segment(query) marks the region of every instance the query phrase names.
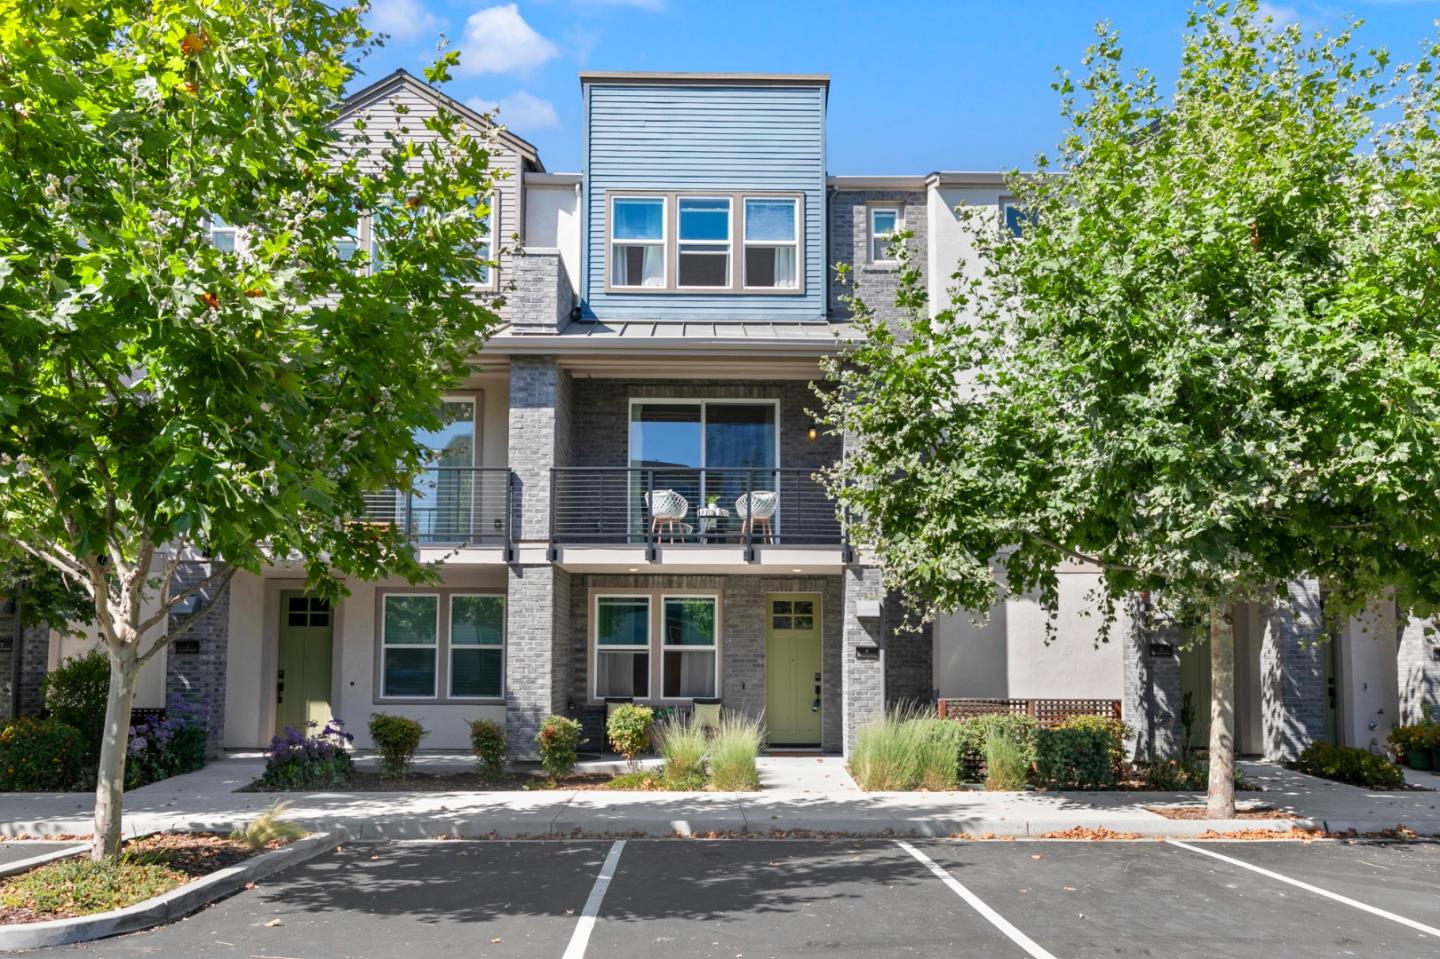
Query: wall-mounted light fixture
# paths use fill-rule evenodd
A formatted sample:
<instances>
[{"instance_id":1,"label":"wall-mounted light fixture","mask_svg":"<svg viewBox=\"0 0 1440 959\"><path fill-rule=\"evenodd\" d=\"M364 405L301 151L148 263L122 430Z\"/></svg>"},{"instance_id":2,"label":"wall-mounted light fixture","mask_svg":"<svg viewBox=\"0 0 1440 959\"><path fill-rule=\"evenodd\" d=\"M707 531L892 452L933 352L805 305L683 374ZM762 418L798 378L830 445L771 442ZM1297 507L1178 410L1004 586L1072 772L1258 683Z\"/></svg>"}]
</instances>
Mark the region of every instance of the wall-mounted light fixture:
<instances>
[{"instance_id":1,"label":"wall-mounted light fixture","mask_svg":"<svg viewBox=\"0 0 1440 959\"><path fill-rule=\"evenodd\" d=\"M172 610L173 613L181 615L192 615L199 612L204 606L204 600L200 593L196 593L188 596L176 603Z\"/></svg>"}]
</instances>

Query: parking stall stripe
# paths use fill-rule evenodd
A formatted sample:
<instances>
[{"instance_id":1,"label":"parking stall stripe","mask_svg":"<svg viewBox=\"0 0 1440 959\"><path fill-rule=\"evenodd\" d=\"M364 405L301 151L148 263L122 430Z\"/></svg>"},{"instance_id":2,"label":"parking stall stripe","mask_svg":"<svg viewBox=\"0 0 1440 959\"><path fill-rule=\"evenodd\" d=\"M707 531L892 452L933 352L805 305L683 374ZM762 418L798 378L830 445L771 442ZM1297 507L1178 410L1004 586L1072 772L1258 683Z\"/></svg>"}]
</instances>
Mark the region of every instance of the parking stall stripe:
<instances>
[{"instance_id":1,"label":"parking stall stripe","mask_svg":"<svg viewBox=\"0 0 1440 959\"><path fill-rule=\"evenodd\" d=\"M1033 959L1057 959L1054 955L1041 947L980 899L946 870L908 842L896 840L898 845L923 864L938 878L984 918L1025 951Z\"/></svg>"},{"instance_id":2,"label":"parking stall stripe","mask_svg":"<svg viewBox=\"0 0 1440 959\"><path fill-rule=\"evenodd\" d=\"M626 840L617 840L613 844L605 860L584 906L581 915L568 946L561 959L583 959L602 903L611 880L615 874L621 854L626 844Z\"/></svg>"},{"instance_id":3,"label":"parking stall stripe","mask_svg":"<svg viewBox=\"0 0 1440 959\"><path fill-rule=\"evenodd\" d=\"M1169 838L1168 844L1217 859L1352 907L1406 926L1428 935L1440 937L1440 929L1373 906L1241 860L1207 849Z\"/></svg>"}]
</instances>

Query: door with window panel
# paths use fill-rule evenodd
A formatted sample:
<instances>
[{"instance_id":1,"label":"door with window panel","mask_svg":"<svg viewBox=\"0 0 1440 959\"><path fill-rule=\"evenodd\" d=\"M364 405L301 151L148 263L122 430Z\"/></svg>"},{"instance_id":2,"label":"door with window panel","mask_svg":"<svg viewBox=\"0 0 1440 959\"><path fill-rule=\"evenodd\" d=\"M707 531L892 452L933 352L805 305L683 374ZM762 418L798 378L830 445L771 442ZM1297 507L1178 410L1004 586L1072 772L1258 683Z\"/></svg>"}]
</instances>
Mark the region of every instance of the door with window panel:
<instances>
[{"instance_id":1,"label":"door with window panel","mask_svg":"<svg viewBox=\"0 0 1440 959\"><path fill-rule=\"evenodd\" d=\"M818 596L805 594L781 594L767 597L766 646L766 702L765 715L768 742L778 745L819 745L821 738L821 706L822 696L820 600Z\"/></svg>"},{"instance_id":2,"label":"door with window panel","mask_svg":"<svg viewBox=\"0 0 1440 959\"><path fill-rule=\"evenodd\" d=\"M414 484L410 511L411 533L422 543L463 543L470 539L476 528L473 519L476 507L475 453L477 446L477 402L472 398L444 400L440 411L441 424L437 429L418 431L416 440L429 451L425 468Z\"/></svg>"}]
</instances>

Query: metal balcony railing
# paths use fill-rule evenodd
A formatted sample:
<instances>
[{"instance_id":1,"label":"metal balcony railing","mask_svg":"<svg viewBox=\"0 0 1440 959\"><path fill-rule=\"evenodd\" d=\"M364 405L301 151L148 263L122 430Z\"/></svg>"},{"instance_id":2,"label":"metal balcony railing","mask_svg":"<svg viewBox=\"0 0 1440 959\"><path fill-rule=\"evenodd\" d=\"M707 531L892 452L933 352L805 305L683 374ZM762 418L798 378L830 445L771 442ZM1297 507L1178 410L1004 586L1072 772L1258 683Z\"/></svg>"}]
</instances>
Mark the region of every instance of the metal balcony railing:
<instances>
[{"instance_id":1,"label":"metal balcony railing","mask_svg":"<svg viewBox=\"0 0 1440 959\"><path fill-rule=\"evenodd\" d=\"M366 495L368 519L372 522L399 526L418 546L502 546L508 549L511 544L513 484L511 471L507 468L431 467L419 475L408 490L386 490Z\"/></svg>"},{"instance_id":2,"label":"metal balcony railing","mask_svg":"<svg viewBox=\"0 0 1440 959\"><path fill-rule=\"evenodd\" d=\"M845 531L837 517L836 506L810 469L555 467L551 472L550 545L647 545L653 554L658 545L739 545L753 556L753 547L767 545L846 546Z\"/></svg>"}]
</instances>

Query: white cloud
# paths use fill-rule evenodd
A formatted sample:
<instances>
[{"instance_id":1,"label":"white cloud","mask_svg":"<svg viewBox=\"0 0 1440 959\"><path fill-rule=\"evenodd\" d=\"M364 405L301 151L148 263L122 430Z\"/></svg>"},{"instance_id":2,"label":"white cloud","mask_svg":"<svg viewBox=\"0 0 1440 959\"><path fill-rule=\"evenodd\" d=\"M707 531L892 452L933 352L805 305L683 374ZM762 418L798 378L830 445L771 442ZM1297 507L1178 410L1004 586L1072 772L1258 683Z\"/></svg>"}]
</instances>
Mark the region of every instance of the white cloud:
<instances>
[{"instance_id":1,"label":"white cloud","mask_svg":"<svg viewBox=\"0 0 1440 959\"><path fill-rule=\"evenodd\" d=\"M1295 7L1278 5L1263 0L1258 5L1258 13L1261 19L1268 17L1272 19L1277 26L1282 26L1300 21L1300 13Z\"/></svg>"},{"instance_id":2,"label":"white cloud","mask_svg":"<svg viewBox=\"0 0 1440 959\"><path fill-rule=\"evenodd\" d=\"M559 126L558 118L553 104L522 90L496 101L473 97L466 100L466 104L478 112L493 114L498 109L495 120L522 135L527 131Z\"/></svg>"},{"instance_id":3,"label":"white cloud","mask_svg":"<svg viewBox=\"0 0 1440 959\"><path fill-rule=\"evenodd\" d=\"M387 34L398 40L412 40L427 34L438 34L443 22L423 7L419 0L372 0L367 26L376 31Z\"/></svg>"},{"instance_id":4,"label":"white cloud","mask_svg":"<svg viewBox=\"0 0 1440 959\"><path fill-rule=\"evenodd\" d=\"M559 52L555 44L534 30L522 17L515 2L479 10L467 19L462 39L458 45L461 54L459 72L468 74L503 73L525 73L557 56Z\"/></svg>"}]
</instances>

